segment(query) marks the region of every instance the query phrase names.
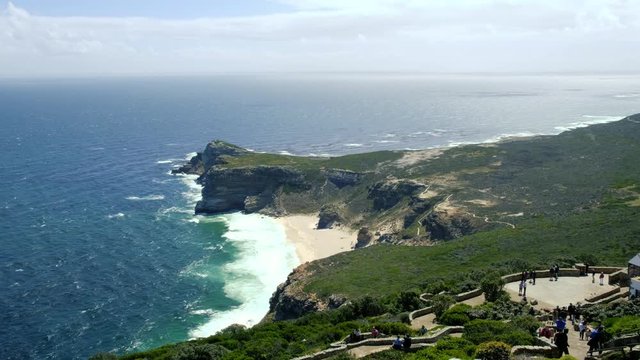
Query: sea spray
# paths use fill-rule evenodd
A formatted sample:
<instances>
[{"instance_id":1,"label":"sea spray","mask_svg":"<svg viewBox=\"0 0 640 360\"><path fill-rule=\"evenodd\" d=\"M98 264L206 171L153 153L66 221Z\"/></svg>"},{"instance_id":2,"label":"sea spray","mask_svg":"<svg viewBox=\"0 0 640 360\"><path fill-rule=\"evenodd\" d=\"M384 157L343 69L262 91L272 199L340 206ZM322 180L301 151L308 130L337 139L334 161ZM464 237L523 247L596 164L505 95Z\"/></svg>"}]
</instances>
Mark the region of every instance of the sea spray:
<instances>
[{"instance_id":1,"label":"sea spray","mask_svg":"<svg viewBox=\"0 0 640 360\"><path fill-rule=\"evenodd\" d=\"M261 320L268 311L269 298L278 285L284 281L292 269L300 263L293 246L287 242L284 228L272 218L256 214L247 215L238 213L223 215L227 222L227 231L223 236L227 243L237 250L235 259L222 267L222 277L225 283L224 287L225 295L241 304L226 311L217 311L209 309L193 309L192 314L209 314L208 321L190 332L190 336L195 338L209 336L233 324L240 324L246 326L252 326Z\"/></svg>"}]
</instances>

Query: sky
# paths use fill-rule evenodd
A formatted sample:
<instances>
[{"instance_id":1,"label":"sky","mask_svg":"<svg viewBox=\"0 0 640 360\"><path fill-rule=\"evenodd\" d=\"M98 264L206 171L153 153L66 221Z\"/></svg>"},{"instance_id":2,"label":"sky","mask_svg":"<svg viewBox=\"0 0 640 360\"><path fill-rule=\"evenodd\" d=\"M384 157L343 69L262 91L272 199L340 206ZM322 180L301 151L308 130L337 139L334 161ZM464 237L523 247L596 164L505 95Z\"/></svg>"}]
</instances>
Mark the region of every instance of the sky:
<instances>
[{"instance_id":1,"label":"sky","mask_svg":"<svg viewBox=\"0 0 640 360\"><path fill-rule=\"evenodd\" d=\"M640 0L267 0L45 0L16 0L0 4L0 77L147 75L180 75L259 72L381 72L464 73L477 72L501 73L559 72L640 73Z\"/></svg>"}]
</instances>

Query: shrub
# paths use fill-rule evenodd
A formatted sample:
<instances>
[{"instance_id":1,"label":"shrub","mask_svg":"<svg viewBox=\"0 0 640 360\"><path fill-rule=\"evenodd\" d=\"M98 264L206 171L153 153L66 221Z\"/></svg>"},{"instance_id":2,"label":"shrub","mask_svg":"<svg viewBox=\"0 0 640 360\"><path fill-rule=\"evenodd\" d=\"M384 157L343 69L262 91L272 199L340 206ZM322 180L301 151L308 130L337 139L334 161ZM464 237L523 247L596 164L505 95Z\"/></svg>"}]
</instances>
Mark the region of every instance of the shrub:
<instances>
[{"instance_id":1,"label":"shrub","mask_svg":"<svg viewBox=\"0 0 640 360\"><path fill-rule=\"evenodd\" d=\"M508 324L501 321L489 320L473 320L466 324L463 334L463 338L476 344L479 344L493 340L498 336L508 332L511 328Z\"/></svg>"},{"instance_id":2,"label":"shrub","mask_svg":"<svg viewBox=\"0 0 640 360\"><path fill-rule=\"evenodd\" d=\"M393 322L384 322L382 323L376 323L372 326L374 326L382 333L388 335L399 335L412 333L411 328L405 324L401 323Z\"/></svg>"},{"instance_id":3,"label":"shrub","mask_svg":"<svg viewBox=\"0 0 640 360\"><path fill-rule=\"evenodd\" d=\"M432 304L434 312L438 319L455 301L453 297L449 295L444 294L440 294L432 297Z\"/></svg>"},{"instance_id":4,"label":"shrub","mask_svg":"<svg viewBox=\"0 0 640 360\"><path fill-rule=\"evenodd\" d=\"M511 348L510 346L502 342L494 341L483 343L477 347L476 353L476 357L483 360L509 360Z\"/></svg>"},{"instance_id":5,"label":"shrub","mask_svg":"<svg viewBox=\"0 0 640 360\"><path fill-rule=\"evenodd\" d=\"M99 353L90 357L89 360L117 360L117 356L111 353Z\"/></svg>"},{"instance_id":6,"label":"shrub","mask_svg":"<svg viewBox=\"0 0 640 360\"><path fill-rule=\"evenodd\" d=\"M172 358L172 360L216 360L221 359L228 351L220 346L213 344L203 344L185 343L178 347L176 354Z\"/></svg>"},{"instance_id":7,"label":"shrub","mask_svg":"<svg viewBox=\"0 0 640 360\"><path fill-rule=\"evenodd\" d=\"M468 313L472 308L466 304L457 304L445 311L438 319L439 323L452 326L459 326L465 324L471 320Z\"/></svg>"},{"instance_id":8,"label":"shrub","mask_svg":"<svg viewBox=\"0 0 640 360\"><path fill-rule=\"evenodd\" d=\"M526 330L521 329L512 323L506 323L501 321L489 320L481 320L481 319L469 321L465 326L463 338L476 344L480 344L485 342L498 340L513 345L530 345L534 344L534 337Z\"/></svg>"},{"instance_id":9,"label":"shrub","mask_svg":"<svg viewBox=\"0 0 640 360\"><path fill-rule=\"evenodd\" d=\"M395 306L397 310L402 311L412 311L421 308L423 304L419 297L419 294L413 291L403 292L399 293L395 300Z\"/></svg>"},{"instance_id":10,"label":"shrub","mask_svg":"<svg viewBox=\"0 0 640 360\"><path fill-rule=\"evenodd\" d=\"M503 279L495 272L491 272L484 277L481 281L480 286L485 296L485 300L492 302L497 300L500 296L502 292L503 288L505 284Z\"/></svg>"},{"instance_id":11,"label":"shrub","mask_svg":"<svg viewBox=\"0 0 640 360\"><path fill-rule=\"evenodd\" d=\"M530 334L535 335L538 329L541 325L540 321L539 321L534 317L529 315L520 316L516 317L511 321L511 325L524 331Z\"/></svg>"},{"instance_id":12,"label":"shrub","mask_svg":"<svg viewBox=\"0 0 640 360\"><path fill-rule=\"evenodd\" d=\"M640 332L640 317L634 316L623 316L625 317L611 318L604 320L604 325L607 330L611 335L618 336L624 334L635 333Z\"/></svg>"}]
</instances>

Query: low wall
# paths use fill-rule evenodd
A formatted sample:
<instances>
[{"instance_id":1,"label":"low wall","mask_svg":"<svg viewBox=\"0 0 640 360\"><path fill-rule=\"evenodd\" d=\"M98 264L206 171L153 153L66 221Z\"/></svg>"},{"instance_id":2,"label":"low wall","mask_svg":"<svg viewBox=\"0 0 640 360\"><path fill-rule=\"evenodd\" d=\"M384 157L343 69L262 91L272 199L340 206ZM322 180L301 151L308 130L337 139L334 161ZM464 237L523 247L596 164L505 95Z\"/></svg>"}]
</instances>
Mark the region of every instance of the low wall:
<instances>
[{"instance_id":1,"label":"low wall","mask_svg":"<svg viewBox=\"0 0 640 360\"><path fill-rule=\"evenodd\" d=\"M622 269L617 271L610 274L609 273L608 282L609 285L613 285L621 282L622 281L626 281L628 282L629 277L626 269Z\"/></svg>"},{"instance_id":2,"label":"low wall","mask_svg":"<svg viewBox=\"0 0 640 360\"><path fill-rule=\"evenodd\" d=\"M426 315L432 313L433 313L433 307L431 306L429 307L428 307L420 309L414 311L409 314L409 320L410 322L414 320L415 318Z\"/></svg>"},{"instance_id":3,"label":"low wall","mask_svg":"<svg viewBox=\"0 0 640 360\"><path fill-rule=\"evenodd\" d=\"M388 345L391 349L391 346L396 337L388 337L384 338L372 338L363 340L359 342L346 344L332 344L333 347L313 354L294 358L293 360L318 360L327 358L360 346L381 346ZM460 326L452 326L441 329L433 334L428 336L412 338L412 344L428 344L435 343L443 337L455 333L461 333L464 331L464 327Z\"/></svg>"},{"instance_id":4,"label":"low wall","mask_svg":"<svg viewBox=\"0 0 640 360\"><path fill-rule=\"evenodd\" d=\"M483 293L482 289L478 288L471 291L459 294L455 296L455 298L456 302L460 302L479 296Z\"/></svg>"},{"instance_id":5,"label":"low wall","mask_svg":"<svg viewBox=\"0 0 640 360\"><path fill-rule=\"evenodd\" d=\"M586 298L585 301L593 303L593 302L597 302L599 300L604 299L615 294L619 294L621 290L618 286L617 288L610 290L600 294L594 296L590 298Z\"/></svg>"}]
</instances>

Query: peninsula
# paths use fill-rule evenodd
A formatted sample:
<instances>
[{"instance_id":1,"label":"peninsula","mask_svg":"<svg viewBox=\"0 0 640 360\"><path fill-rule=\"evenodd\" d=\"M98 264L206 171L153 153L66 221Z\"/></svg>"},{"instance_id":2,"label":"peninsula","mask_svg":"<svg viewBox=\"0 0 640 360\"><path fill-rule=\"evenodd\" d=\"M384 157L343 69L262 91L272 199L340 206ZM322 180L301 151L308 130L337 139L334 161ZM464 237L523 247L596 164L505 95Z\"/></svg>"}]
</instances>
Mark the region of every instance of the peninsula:
<instances>
[{"instance_id":1,"label":"peninsula","mask_svg":"<svg viewBox=\"0 0 640 360\"><path fill-rule=\"evenodd\" d=\"M415 151L383 151L334 157L303 157L253 152L222 141L215 141L174 172L199 175L198 182L203 185L202 199L195 208L196 213L211 214L238 211L279 217L295 215L317 215L317 229L338 227L356 232L355 251L345 252L301 265L276 289L270 302L270 312L252 332L266 331L272 322L304 333L312 323L339 327L342 322L383 313L391 314L387 321L402 321L402 313L420 307L419 293L444 291L455 294L478 288L481 279L490 271L502 274L537 268L546 269L551 263L569 267L579 263L621 266L640 248L640 113L615 122L570 130L557 135L508 140L495 143ZM328 343L313 336L315 344L288 342L270 358L281 358L318 349ZM211 338L207 342L222 344L245 330L233 328ZM156 350L168 354L176 349L170 347ZM349 330L333 328L340 337ZM134 354L124 358L140 358Z\"/></svg>"}]
</instances>

